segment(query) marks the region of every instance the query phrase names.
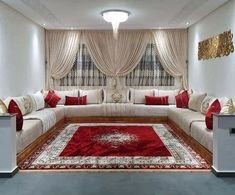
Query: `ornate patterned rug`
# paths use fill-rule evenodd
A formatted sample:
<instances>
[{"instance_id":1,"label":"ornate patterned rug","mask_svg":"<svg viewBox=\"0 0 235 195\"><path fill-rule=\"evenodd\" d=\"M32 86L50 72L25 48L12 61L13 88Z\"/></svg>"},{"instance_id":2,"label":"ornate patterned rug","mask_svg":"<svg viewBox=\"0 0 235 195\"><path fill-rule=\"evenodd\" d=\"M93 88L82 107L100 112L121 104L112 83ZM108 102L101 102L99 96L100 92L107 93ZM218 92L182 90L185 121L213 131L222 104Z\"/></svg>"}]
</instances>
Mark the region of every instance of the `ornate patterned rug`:
<instances>
[{"instance_id":1,"label":"ornate patterned rug","mask_svg":"<svg viewBox=\"0 0 235 195\"><path fill-rule=\"evenodd\" d=\"M42 147L19 166L19 168L24 170L41 169L210 169L210 165L201 157L187 145L170 129L168 125L162 124L147 125L125 124L69 124L56 135L45 143Z\"/></svg>"}]
</instances>

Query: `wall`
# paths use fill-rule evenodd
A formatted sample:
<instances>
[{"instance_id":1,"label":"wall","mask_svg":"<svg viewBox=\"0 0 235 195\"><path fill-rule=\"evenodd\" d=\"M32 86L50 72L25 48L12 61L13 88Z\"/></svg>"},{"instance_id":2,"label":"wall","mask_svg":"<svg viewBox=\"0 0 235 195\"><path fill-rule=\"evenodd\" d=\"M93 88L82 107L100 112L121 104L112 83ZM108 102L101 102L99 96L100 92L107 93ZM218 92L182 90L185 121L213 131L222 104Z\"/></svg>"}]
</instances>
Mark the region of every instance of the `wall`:
<instances>
[{"instance_id":1,"label":"wall","mask_svg":"<svg viewBox=\"0 0 235 195\"><path fill-rule=\"evenodd\" d=\"M198 42L231 29L233 34L235 35L235 0L231 0L194 25L189 28L189 50L188 54L189 66L189 87L197 91L202 92L206 92L210 95L213 95L218 97L223 96L227 96L235 98L235 53L230 54L228 57L223 57L214 59L204 60L198 61L197 53L198 51ZM233 39L234 43L235 45L235 39Z\"/></svg>"},{"instance_id":2,"label":"wall","mask_svg":"<svg viewBox=\"0 0 235 195\"><path fill-rule=\"evenodd\" d=\"M23 94L32 93L44 88L45 83L45 34L44 29L22 15L18 12L9 7L0 1L0 99L9 96L18 96Z\"/></svg>"}]
</instances>

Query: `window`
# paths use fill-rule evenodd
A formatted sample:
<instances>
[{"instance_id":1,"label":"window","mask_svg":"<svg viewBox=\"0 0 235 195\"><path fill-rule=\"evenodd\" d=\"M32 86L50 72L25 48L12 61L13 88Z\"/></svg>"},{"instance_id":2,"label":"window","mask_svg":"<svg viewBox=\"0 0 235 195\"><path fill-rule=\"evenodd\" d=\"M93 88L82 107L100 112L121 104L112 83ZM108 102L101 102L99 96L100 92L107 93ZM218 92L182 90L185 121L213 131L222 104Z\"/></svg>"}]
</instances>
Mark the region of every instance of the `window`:
<instances>
[{"instance_id":1,"label":"window","mask_svg":"<svg viewBox=\"0 0 235 195\"><path fill-rule=\"evenodd\" d=\"M80 43L78 52L72 69L70 73L65 77L61 79L60 80L60 86L105 86L106 84L106 76L98 70L94 63L93 62L85 45L86 44L81 44Z\"/></svg>"},{"instance_id":2,"label":"window","mask_svg":"<svg viewBox=\"0 0 235 195\"><path fill-rule=\"evenodd\" d=\"M135 69L130 73L126 76L126 85L129 86L174 86L174 77L173 77L166 72L163 68L156 54L156 45L152 43L148 44L145 52L141 60Z\"/></svg>"},{"instance_id":3,"label":"window","mask_svg":"<svg viewBox=\"0 0 235 195\"><path fill-rule=\"evenodd\" d=\"M151 43L152 44L148 44L145 52L141 60L135 69L125 77L126 86L174 86L175 79L164 70L156 54L156 48L155 44ZM80 43L79 48L74 65L70 73L65 77L60 79L59 86L106 86L106 76L98 70L98 69L92 61L88 51L85 45Z\"/></svg>"}]
</instances>

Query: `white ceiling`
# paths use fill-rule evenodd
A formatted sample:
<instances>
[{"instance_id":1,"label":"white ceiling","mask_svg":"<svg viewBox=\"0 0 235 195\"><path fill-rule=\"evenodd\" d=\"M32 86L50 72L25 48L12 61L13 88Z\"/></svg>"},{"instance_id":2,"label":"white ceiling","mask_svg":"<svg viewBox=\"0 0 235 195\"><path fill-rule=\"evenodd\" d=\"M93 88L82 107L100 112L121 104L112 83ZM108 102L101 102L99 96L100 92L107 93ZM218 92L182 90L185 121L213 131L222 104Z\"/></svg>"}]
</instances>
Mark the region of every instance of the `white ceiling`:
<instances>
[{"instance_id":1,"label":"white ceiling","mask_svg":"<svg viewBox=\"0 0 235 195\"><path fill-rule=\"evenodd\" d=\"M1 0L35 22L41 25L45 24L45 28L50 29L67 29L71 28L78 29L111 29L111 25L103 20L100 12L107 9L122 9L132 12L127 22L121 24L119 28L126 29L145 29L168 28L187 28L186 22L190 22L190 25L198 21L223 4L229 0Z\"/></svg>"}]
</instances>

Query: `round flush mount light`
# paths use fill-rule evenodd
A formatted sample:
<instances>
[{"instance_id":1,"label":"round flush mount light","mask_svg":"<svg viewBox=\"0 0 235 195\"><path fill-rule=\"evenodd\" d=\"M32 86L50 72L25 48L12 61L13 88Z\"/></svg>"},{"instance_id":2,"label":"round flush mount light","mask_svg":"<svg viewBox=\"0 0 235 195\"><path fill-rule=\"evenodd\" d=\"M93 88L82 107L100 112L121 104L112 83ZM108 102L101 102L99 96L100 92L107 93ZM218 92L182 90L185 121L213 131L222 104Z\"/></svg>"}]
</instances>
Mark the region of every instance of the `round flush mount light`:
<instances>
[{"instance_id":1,"label":"round flush mount light","mask_svg":"<svg viewBox=\"0 0 235 195\"><path fill-rule=\"evenodd\" d=\"M125 10L113 9L109 10L106 10L101 12L101 14L106 22L108 22L112 23L113 30L114 36L114 38L117 38L119 25L121 22L125 22L128 18L130 14L130 12Z\"/></svg>"}]
</instances>

